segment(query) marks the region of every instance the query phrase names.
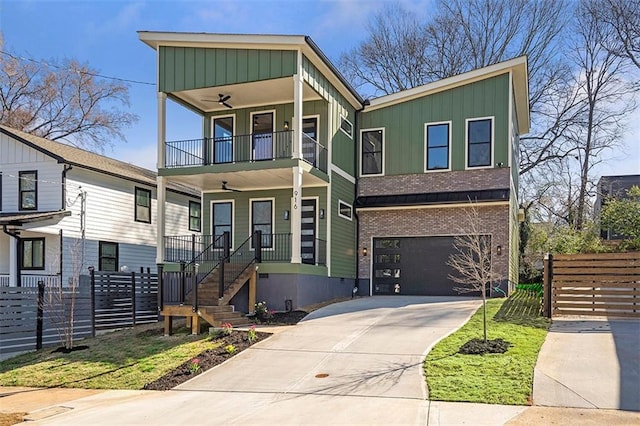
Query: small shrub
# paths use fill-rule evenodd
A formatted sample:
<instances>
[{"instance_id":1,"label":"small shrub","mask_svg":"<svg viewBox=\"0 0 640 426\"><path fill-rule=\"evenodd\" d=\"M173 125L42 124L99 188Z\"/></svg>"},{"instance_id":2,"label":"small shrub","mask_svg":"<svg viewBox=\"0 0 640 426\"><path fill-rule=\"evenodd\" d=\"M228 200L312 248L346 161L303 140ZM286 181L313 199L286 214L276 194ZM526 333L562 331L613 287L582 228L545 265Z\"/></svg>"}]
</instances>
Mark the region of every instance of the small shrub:
<instances>
[{"instance_id":1,"label":"small shrub","mask_svg":"<svg viewBox=\"0 0 640 426\"><path fill-rule=\"evenodd\" d=\"M255 315L258 320L262 322L269 322L273 319L273 315L274 311L268 309L266 302L263 301L255 304Z\"/></svg>"},{"instance_id":2,"label":"small shrub","mask_svg":"<svg viewBox=\"0 0 640 426\"><path fill-rule=\"evenodd\" d=\"M512 344L500 338L486 341L478 338L474 338L462 345L459 350L459 353L471 355L482 355L490 353L505 353Z\"/></svg>"},{"instance_id":3,"label":"small shrub","mask_svg":"<svg viewBox=\"0 0 640 426\"><path fill-rule=\"evenodd\" d=\"M190 372L192 375L197 373L199 371L200 367L200 362L199 358L195 358L193 359L192 359L190 364L189 367Z\"/></svg>"},{"instance_id":4,"label":"small shrub","mask_svg":"<svg viewBox=\"0 0 640 426\"><path fill-rule=\"evenodd\" d=\"M252 325L249 329L248 333L247 338L250 343L252 343L257 339L257 335L255 325Z\"/></svg>"},{"instance_id":5,"label":"small shrub","mask_svg":"<svg viewBox=\"0 0 640 426\"><path fill-rule=\"evenodd\" d=\"M234 344L230 344L226 346L225 345L224 349L228 354L233 355L237 350L236 346L232 345Z\"/></svg>"},{"instance_id":6,"label":"small shrub","mask_svg":"<svg viewBox=\"0 0 640 426\"><path fill-rule=\"evenodd\" d=\"M223 335L227 336L231 335L233 330L233 326L232 324L227 322L228 323L224 323L221 325L222 333Z\"/></svg>"}]
</instances>

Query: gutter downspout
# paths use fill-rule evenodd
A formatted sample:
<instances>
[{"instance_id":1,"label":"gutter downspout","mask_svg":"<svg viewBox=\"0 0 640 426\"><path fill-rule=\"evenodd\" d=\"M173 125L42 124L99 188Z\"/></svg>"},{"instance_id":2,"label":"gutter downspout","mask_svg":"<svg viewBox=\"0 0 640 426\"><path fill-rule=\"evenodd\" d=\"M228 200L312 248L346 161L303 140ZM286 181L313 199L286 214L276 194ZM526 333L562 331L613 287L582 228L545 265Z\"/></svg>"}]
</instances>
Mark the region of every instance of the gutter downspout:
<instances>
[{"instance_id":1,"label":"gutter downspout","mask_svg":"<svg viewBox=\"0 0 640 426\"><path fill-rule=\"evenodd\" d=\"M62 183L61 192L61 210L65 210L66 208L66 176L67 172L73 168L72 166L64 164L66 165L63 166L61 182Z\"/></svg>"},{"instance_id":2,"label":"gutter downspout","mask_svg":"<svg viewBox=\"0 0 640 426\"><path fill-rule=\"evenodd\" d=\"M20 269L21 261L20 238L19 233L15 231L8 231L7 225L3 225L3 232L11 237L15 238L17 245L16 250L17 254L16 259L16 280L15 284L17 288L21 286L21 267Z\"/></svg>"},{"instance_id":3,"label":"gutter downspout","mask_svg":"<svg viewBox=\"0 0 640 426\"><path fill-rule=\"evenodd\" d=\"M355 130L354 138L356 142L354 145L354 169L355 181L354 190L353 213L356 220L356 264L355 285L352 294L352 299L359 290L359 270L360 248L359 244L360 230L359 218L356 207L356 202L358 195L358 184L359 180L358 173L358 162L359 130L358 121L359 113L363 111L366 106L370 105L370 100L364 99L361 109L355 110L354 121L354 132Z\"/></svg>"}]
</instances>

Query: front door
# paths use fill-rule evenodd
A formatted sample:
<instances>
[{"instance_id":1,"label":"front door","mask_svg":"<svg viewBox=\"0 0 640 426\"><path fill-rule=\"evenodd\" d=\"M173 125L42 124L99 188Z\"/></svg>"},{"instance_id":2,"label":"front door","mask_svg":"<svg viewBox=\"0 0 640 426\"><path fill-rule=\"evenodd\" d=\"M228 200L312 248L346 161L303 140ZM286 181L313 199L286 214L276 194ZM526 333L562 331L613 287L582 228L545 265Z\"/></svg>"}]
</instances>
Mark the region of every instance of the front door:
<instances>
[{"instance_id":1,"label":"front door","mask_svg":"<svg viewBox=\"0 0 640 426\"><path fill-rule=\"evenodd\" d=\"M252 140L253 160L268 160L273 159L273 125L274 119L272 111L267 113L254 114L252 117Z\"/></svg>"},{"instance_id":2,"label":"front door","mask_svg":"<svg viewBox=\"0 0 640 426\"><path fill-rule=\"evenodd\" d=\"M301 224L301 255L302 263L309 264L315 264L316 260L316 199L302 199Z\"/></svg>"},{"instance_id":3,"label":"front door","mask_svg":"<svg viewBox=\"0 0 640 426\"><path fill-rule=\"evenodd\" d=\"M234 125L232 116L224 117L214 118L213 123L214 132L213 161L214 164L225 163L229 163L233 161L233 133Z\"/></svg>"}]
</instances>

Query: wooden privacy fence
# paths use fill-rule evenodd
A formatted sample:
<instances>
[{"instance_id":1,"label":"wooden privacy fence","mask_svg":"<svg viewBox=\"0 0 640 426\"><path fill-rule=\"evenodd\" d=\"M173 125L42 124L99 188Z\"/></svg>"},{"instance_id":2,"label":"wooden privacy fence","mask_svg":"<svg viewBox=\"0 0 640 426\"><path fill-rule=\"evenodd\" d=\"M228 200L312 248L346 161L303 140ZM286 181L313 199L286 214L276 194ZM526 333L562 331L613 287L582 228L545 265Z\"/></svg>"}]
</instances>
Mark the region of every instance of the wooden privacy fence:
<instances>
[{"instance_id":1,"label":"wooden privacy fence","mask_svg":"<svg viewBox=\"0 0 640 426\"><path fill-rule=\"evenodd\" d=\"M75 294L74 325L74 339L94 336L97 331L114 329L158 321L157 284L157 274L143 273L111 273L91 271L91 276L80 276L80 282ZM57 331L60 326L60 318L67 314L73 291L68 287L50 287L42 285L38 287L16 287L0 286L0 350L1 354L31 350L50 345L59 345L62 341Z\"/></svg>"},{"instance_id":2,"label":"wooden privacy fence","mask_svg":"<svg viewBox=\"0 0 640 426\"><path fill-rule=\"evenodd\" d=\"M544 295L543 310L546 316L567 315L587 315L640 318L640 252L631 252L627 253L607 253L564 255L549 255L544 264Z\"/></svg>"}]
</instances>

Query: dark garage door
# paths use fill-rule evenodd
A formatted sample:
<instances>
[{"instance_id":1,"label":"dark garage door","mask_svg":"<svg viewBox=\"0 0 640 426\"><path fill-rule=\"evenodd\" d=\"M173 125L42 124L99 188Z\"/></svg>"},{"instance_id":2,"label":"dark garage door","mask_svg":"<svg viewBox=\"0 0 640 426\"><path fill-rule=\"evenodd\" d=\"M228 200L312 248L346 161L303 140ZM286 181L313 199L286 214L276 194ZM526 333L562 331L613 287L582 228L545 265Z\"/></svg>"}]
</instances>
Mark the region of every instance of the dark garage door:
<instances>
[{"instance_id":1,"label":"dark garage door","mask_svg":"<svg viewBox=\"0 0 640 426\"><path fill-rule=\"evenodd\" d=\"M459 295L453 290L454 284L447 276L452 273L452 268L447 265L448 257L454 250L453 243L454 237L437 237L375 238L373 242L373 295L398 294L395 289L399 289L399 294L407 295L432 295L436 296L453 295Z\"/></svg>"}]
</instances>

